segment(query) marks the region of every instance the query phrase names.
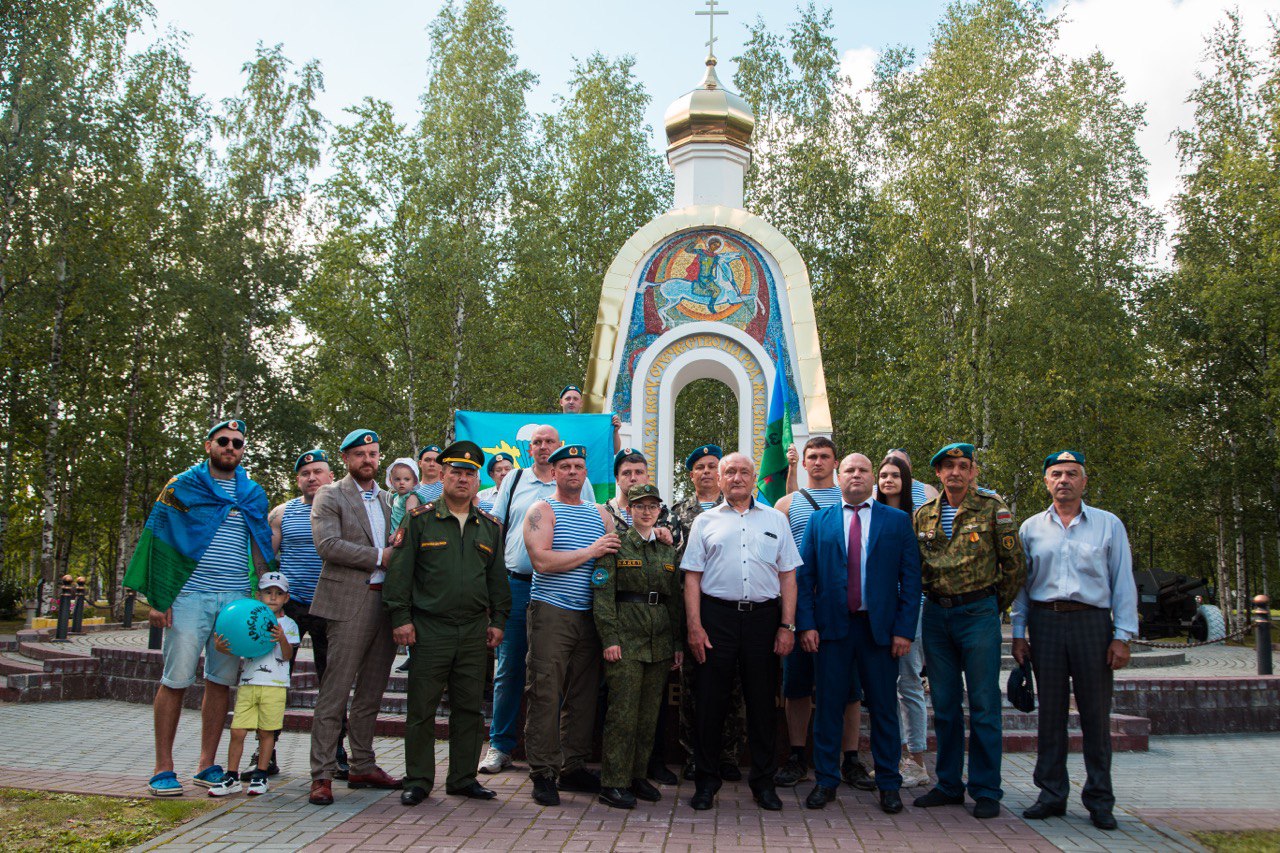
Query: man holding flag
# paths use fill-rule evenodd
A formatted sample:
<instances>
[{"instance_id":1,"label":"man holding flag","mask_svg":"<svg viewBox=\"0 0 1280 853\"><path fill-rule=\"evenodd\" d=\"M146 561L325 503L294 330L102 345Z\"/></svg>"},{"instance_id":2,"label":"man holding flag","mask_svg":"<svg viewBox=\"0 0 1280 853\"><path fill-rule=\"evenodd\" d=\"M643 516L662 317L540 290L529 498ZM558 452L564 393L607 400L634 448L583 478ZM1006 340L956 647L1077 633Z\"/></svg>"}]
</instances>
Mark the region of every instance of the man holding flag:
<instances>
[{"instance_id":1,"label":"man holding flag","mask_svg":"<svg viewBox=\"0 0 1280 853\"><path fill-rule=\"evenodd\" d=\"M195 784L205 787L216 785L225 773L215 760L229 705L229 687L238 681L239 658L216 651L213 630L215 619L225 604L246 596L257 577L274 559L266 493L241 468L247 428L244 420L234 419L215 424L208 432L203 446L209 458L172 478L159 494L125 575L124 585L143 594L151 607L150 625L167 629L162 646L163 674L154 700L155 766L148 790L155 796L180 796L184 791L174 771L173 748L185 690L193 684L201 652L205 657L201 747Z\"/></svg>"}]
</instances>

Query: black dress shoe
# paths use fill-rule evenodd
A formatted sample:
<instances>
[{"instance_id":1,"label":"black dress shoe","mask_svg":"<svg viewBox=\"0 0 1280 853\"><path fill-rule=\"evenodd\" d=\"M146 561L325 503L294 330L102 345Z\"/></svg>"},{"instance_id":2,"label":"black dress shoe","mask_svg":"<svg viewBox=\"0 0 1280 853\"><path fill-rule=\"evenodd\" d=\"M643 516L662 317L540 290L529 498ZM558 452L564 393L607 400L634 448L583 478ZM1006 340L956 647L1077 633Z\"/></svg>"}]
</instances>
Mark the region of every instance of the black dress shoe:
<instances>
[{"instance_id":1,"label":"black dress shoe","mask_svg":"<svg viewBox=\"0 0 1280 853\"><path fill-rule=\"evenodd\" d=\"M636 805L636 797L627 789L616 787L606 787L599 792L599 801L614 808L623 809L633 809Z\"/></svg>"},{"instance_id":2,"label":"black dress shoe","mask_svg":"<svg viewBox=\"0 0 1280 853\"><path fill-rule=\"evenodd\" d=\"M695 781L697 776L696 766L691 760L685 764L682 772L682 776L685 781Z\"/></svg>"},{"instance_id":3,"label":"black dress shoe","mask_svg":"<svg viewBox=\"0 0 1280 853\"><path fill-rule=\"evenodd\" d=\"M537 804L544 806L560 806L560 799L554 778L547 776L537 776L533 778L533 786L532 797Z\"/></svg>"},{"instance_id":4,"label":"black dress shoe","mask_svg":"<svg viewBox=\"0 0 1280 853\"><path fill-rule=\"evenodd\" d=\"M898 790L882 790L879 795L881 810L888 814L895 814L900 813L903 809L903 804Z\"/></svg>"},{"instance_id":5,"label":"black dress shoe","mask_svg":"<svg viewBox=\"0 0 1280 853\"><path fill-rule=\"evenodd\" d=\"M601 781L598 773L582 766L572 771L564 774L558 780L558 788L562 791L589 793L599 793L601 789Z\"/></svg>"},{"instance_id":6,"label":"black dress shoe","mask_svg":"<svg viewBox=\"0 0 1280 853\"><path fill-rule=\"evenodd\" d=\"M804 802L807 809L823 809L827 803L837 800L837 792L835 788L816 785L809 794Z\"/></svg>"},{"instance_id":7,"label":"black dress shoe","mask_svg":"<svg viewBox=\"0 0 1280 853\"><path fill-rule=\"evenodd\" d=\"M648 780L638 778L632 780L629 790L637 799L649 802L657 802L661 800L662 794Z\"/></svg>"},{"instance_id":8,"label":"black dress shoe","mask_svg":"<svg viewBox=\"0 0 1280 853\"><path fill-rule=\"evenodd\" d=\"M850 756L842 761L841 774L842 778L845 783L859 790L868 791L876 790L876 785L873 779L862 763L854 757Z\"/></svg>"},{"instance_id":9,"label":"black dress shoe","mask_svg":"<svg viewBox=\"0 0 1280 853\"><path fill-rule=\"evenodd\" d=\"M964 803L964 795L952 796L946 794L936 787L925 794L917 798L913 801L913 805L918 808L926 808L947 805L960 805Z\"/></svg>"},{"instance_id":10,"label":"black dress shoe","mask_svg":"<svg viewBox=\"0 0 1280 853\"><path fill-rule=\"evenodd\" d=\"M720 764L720 776L722 780L732 782L741 781L743 777L741 769L736 763L726 761Z\"/></svg>"},{"instance_id":11,"label":"black dress shoe","mask_svg":"<svg viewBox=\"0 0 1280 853\"><path fill-rule=\"evenodd\" d=\"M758 805L763 809L771 811L780 811L782 808L782 802L776 792L775 788L771 786L757 790L753 790L753 797Z\"/></svg>"},{"instance_id":12,"label":"black dress shoe","mask_svg":"<svg viewBox=\"0 0 1280 853\"><path fill-rule=\"evenodd\" d=\"M459 789L446 791L451 795L459 795L474 799L485 800L491 800L497 797L496 792L483 786L477 781L473 781L472 783Z\"/></svg>"},{"instance_id":13,"label":"black dress shoe","mask_svg":"<svg viewBox=\"0 0 1280 853\"><path fill-rule=\"evenodd\" d=\"M709 810L714 806L715 790L712 786L701 786L696 789L694 795L690 798L689 805L695 810Z\"/></svg>"},{"instance_id":14,"label":"black dress shoe","mask_svg":"<svg viewBox=\"0 0 1280 853\"><path fill-rule=\"evenodd\" d=\"M427 798L429 791L425 788L417 786L410 786L402 791L400 798L401 804L405 806L415 806L421 803Z\"/></svg>"},{"instance_id":15,"label":"black dress shoe","mask_svg":"<svg viewBox=\"0 0 1280 853\"><path fill-rule=\"evenodd\" d=\"M1025 819L1034 820L1042 820L1051 817L1060 816L1064 816L1066 812L1066 807L1062 804L1055 805L1041 801L1038 801L1023 811L1022 815Z\"/></svg>"},{"instance_id":16,"label":"black dress shoe","mask_svg":"<svg viewBox=\"0 0 1280 853\"><path fill-rule=\"evenodd\" d=\"M999 801L993 798L987 797L980 797L976 799L973 814L975 818L982 819L987 819L997 817L1000 811Z\"/></svg>"},{"instance_id":17,"label":"black dress shoe","mask_svg":"<svg viewBox=\"0 0 1280 853\"><path fill-rule=\"evenodd\" d=\"M1096 810L1090 812L1091 820L1094 826L1102 830L1110 831L1117 829L1118 824L1111 810Z\"/></svg>"},{"instance_id":18,"label":"black dress shoe","mask_svg":"<svg viewBox=\"0 0 1280 853\"><path fill-rule=\"evenodd\" d=\"M672 786L678 784L679 780L676 774L659 761L651 761L648 766L646 775L648 779L662 785Z\"/></svg>"}]
</instances>

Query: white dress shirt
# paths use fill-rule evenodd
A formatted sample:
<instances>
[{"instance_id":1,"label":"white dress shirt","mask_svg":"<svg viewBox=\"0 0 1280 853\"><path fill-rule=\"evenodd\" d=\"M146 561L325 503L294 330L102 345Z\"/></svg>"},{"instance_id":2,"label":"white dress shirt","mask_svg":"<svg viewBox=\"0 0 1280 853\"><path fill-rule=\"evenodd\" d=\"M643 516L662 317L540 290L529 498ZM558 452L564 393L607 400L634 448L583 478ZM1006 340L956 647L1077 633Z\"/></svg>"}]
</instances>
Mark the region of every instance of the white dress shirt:
<instances>
[{"instance_id":1,"label":"white dress shirt","mask_svg":"<svg viewBox=\"0 0 1280 853\"><path fill-rule=\"evenodd\" d=\"M861 604L859 611L865 612L867 608L866 601L866 561L871 523L871 514L870 501L866 500L859 505L858 515L861 523L861 559L859 564L860 568L860 598ZM853 505L842 501L843 511L843 522L844 542L848 544L850 528L852 524L854 511Z\"/></svg>"},{"instance_id":2,"label":"white dress shirt","mask_svg":"<svg viewBox=\"0 0 1280 853\"><path fill-rule=\"evenodd\" d=\"M681 563L682 570L701 573L701 591L707 595L729 601L763 602L780 597L779 573L793 571L803 563L792 537L786 515L753 500L746 511L738 511L725 501L698 515L691 526L686 550Z\"/></svg>"},{"instance_id":3,"label":"white dress shirt","mask_svg":"<svg viewBox=\"0 0 1280 853\"><path fill-rule=\"evenodd\" d=\"M380 490L375 481L372 491L362 491L361 494L370 525L373 543L380 553L378 566L370 575L368 583L373 584L382 583L386 576L385 567L381 562L381 553L386 547L386 537L385 533L386 517L378 494Z\"/></svg>"}]
</instances>

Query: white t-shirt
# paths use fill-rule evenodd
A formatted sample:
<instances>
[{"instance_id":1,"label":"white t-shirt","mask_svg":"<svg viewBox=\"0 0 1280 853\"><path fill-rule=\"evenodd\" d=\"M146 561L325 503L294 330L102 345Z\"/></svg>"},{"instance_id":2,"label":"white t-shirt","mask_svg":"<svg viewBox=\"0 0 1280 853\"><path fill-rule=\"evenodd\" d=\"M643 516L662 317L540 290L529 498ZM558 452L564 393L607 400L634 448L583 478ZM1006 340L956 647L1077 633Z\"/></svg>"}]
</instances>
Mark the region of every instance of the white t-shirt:
<instances>
[{"instance_id":1,"label":"white t-shirt","mask_svg":"<svg viewBox=\"0 0 1280 853\"><path fill-rule=\"evenodd\" d=\"M290 670L289 661L281 657L279 645L275 643L266 654L254 659L245 659L241 670L240 685L274 686L288 688L290 684ZM297 624L290 618L282 614L277 617L290 645L297 646L300 642L300 636Z\"/></svg>"}]
</instances>

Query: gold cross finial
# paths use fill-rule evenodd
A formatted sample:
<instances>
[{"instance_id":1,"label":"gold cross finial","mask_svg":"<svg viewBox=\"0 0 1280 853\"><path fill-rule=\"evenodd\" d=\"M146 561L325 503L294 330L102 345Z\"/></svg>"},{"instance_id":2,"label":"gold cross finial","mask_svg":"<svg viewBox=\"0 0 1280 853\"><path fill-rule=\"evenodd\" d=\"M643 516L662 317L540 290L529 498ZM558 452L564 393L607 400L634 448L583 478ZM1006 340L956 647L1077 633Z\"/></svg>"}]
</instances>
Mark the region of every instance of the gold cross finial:
<instances>
[{"instance_id":1,"label":"gold cross finial","mask_svg":"<svg viewBox=\"0 0 1280 853\"><path fill-rule=\"evenodd\" d=\"M728 11L718 11L716 8L719 4L718 0L703 0L708 9L704 11L695 11L694 15L701 16L707 16L709 19L709 39L706 43L709 49L708 56L709 63L713 63L715 58L714 49L714 45L717 40L714 34L714 21L716 16L728 15Z\"/></svg>"}]
</instances>

